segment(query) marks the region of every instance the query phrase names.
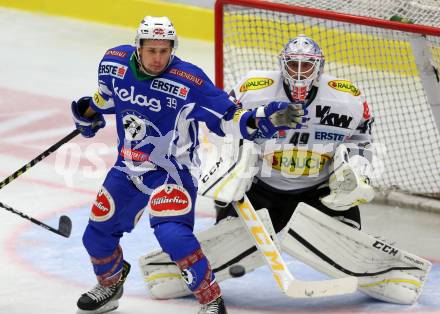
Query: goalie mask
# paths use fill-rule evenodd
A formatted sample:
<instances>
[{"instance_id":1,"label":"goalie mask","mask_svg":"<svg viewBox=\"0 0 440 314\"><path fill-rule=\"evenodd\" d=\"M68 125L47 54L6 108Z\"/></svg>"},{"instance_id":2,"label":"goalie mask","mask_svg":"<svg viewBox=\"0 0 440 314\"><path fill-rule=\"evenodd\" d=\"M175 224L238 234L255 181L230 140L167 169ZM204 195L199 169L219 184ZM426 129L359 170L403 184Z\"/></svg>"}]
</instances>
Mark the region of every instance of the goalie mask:
<instances>
[{"instance_id":1,"label":"goalie mask","mask_svg":"<svg viewBox=\"0 0 440 314\"><path fill-rule=\"evenodd\" d=\"M169 65L173 59L176 50L178 45L178 40L175 29L172 23L168 17L160 17L146 16L141 22L137 30L135 41L136 50L135 55L138 63L143 71L148 74L151 75L144 67L141 61L140 54L141 45L143 40L171 40L172 52L168 64Z\"/></svg>"},{"instance_id":2,"label":"goalie mask","mask_svg":"<svg viewBox=\"0 0 440 314\"><path fill-rule=\"evenodd\" d=\"M320 48L317 43L310 38L304 35L300 35L288 42L279 56L280 66L285 83L288 85L293 100L297 101L304 102L312 86L317 84L319 78L323 71L324 61L324 57Z\"/></svg>"}]
</instances>

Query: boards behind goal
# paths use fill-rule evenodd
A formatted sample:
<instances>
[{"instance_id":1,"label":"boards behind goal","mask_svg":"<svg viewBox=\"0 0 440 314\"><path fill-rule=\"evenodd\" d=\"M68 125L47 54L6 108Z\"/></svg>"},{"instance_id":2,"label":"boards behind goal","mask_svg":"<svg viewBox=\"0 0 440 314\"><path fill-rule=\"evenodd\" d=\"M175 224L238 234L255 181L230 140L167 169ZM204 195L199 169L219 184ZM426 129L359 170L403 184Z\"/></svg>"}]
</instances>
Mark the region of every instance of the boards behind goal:
<instances>
[{"instance_id":1,"label":"boards behind goal","mask_svg":"<svg viewBox=\"0 0 440 314\"><path fill-rule=\"evenodd\" d=\"M439 82L440 56L440 9L437 1L430 0L400 1L374 0L340 1L316 0L261 1L249 0L218 0L215 7L216 27L216 84L228 90L249 70L279 70L277 55L288 40L300 34L310 36L322 47L326 61L324 71L335 76L353 81L365 94L375 117L375 122L372 134L384 172L371 180L378 191L399 191L431 197L440 198L440 86Z\"/></svg>"}]
</instances>

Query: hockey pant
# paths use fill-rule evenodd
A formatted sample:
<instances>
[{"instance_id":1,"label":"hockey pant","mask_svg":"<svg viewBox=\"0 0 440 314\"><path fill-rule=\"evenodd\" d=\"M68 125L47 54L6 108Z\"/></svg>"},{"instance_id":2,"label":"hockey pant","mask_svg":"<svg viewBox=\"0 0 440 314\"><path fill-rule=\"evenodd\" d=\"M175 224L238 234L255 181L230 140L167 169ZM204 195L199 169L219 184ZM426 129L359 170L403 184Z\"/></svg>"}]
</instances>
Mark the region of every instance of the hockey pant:
<instances>
[{"instance_id":1,"label":"hockey pant","mask_svg":"<svg viewBox=\"0 0 440 314\"><path fill-rule=\"evenodd\" d=\"M346 224L357 229L361 230L361 221L359 207L355 206L345 211L335 211L323 205L319 199L323 196L327 195L331 192L328 187L318 187L305 191L293 194L280 191L271 190L269 186L266 188L262 182L252 183L251 189L246 194L256 210L263 208L268 209L271 219L273 225L276 233L280 232L286 225L289 221L298 203L303 202L318 209L322 212L329 216L336 218ZM217 222L228 216L238 217L235 210L231 204L224 206L216 202L217 218Z\"/></svg>"},{"instance_id":2,"label":"hockey pant","mask_svg":"<svg viewBox=\"0 0 440 314\"><path fill-rule=\"evenodd\" d=\"M208 261L201 250L200 245L193 233L194 219L194 209L197 193L195 181L188 172L179 172L179 184L164 170L149 171L141 177L129 178L125 173L113 168L109 172L92 207L89 221L83 236L83 243L90 256L94 271L100 284L104 286L111 286L119 280L123 261L123 253L119 243L124 233L132 231L146 208L150 217L150 224L159 243L164 252L168 253L181 270L189 289L191 290L202 304L208 303L220 296L220 290Z\"/></svg>"}]
</instances>

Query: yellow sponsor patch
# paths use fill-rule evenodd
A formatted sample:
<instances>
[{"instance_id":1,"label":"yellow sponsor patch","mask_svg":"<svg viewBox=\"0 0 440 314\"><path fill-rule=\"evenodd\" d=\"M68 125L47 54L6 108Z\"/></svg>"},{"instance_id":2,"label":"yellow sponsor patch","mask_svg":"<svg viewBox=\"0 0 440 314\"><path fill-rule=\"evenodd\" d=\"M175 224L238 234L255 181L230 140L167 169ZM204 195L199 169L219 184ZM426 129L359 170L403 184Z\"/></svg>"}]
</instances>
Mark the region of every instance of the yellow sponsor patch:
<instances>
[{"instance_id":1,"label":"yellow sponsor patch","mask_svg":"<svg viewBox=\"0 0 440 314\"><path fill-rule=\"evenodd\" d=\"M100 95L98 91L96 92L95 93L93 97L93 101L96 106L100 108L104 107L104 106L106 102L104 98Z\"/></svg>"},{"instance_id":2,"label":"yellow sponsor patch","mask_svg":"<svg viewBox=\"0 0 440 314\"><path fill-rule=\"evenodd\" d=\"M280 171L289 175L302 176L310 176L317 175L321 172L325 165L331 158L329 155L317 153L309 150L305 150L291 149L292 150L276 151L272 154L269 154L264 157L266 161L271 163L273 169Z\"/></svg>"},{"instance_id":3,"label":"yellow sponsor patch","mask_svg":"<svg viewBox=\"0 0 440 314\"><path fill-rule=\"evenodd\" d=\"M333 80L328 82L328 85L332 88L337 90L340 91L352 94L354 96L359 96L361 93L359 89L350 81L346 80Z\"/></svg>"},{"instance_id":4,"label":"yellow sponsor patch","mask_svg":"<svg viewBox=\"0 0 440 314\"><path fill-rule=\"evenodd\" d=\"M240 92L245 92L249 90L256 90L265 88L271 86L274 82L274 80L269 78L250 78L244 82L240 87Z\"/></svg>"}]
</instances>

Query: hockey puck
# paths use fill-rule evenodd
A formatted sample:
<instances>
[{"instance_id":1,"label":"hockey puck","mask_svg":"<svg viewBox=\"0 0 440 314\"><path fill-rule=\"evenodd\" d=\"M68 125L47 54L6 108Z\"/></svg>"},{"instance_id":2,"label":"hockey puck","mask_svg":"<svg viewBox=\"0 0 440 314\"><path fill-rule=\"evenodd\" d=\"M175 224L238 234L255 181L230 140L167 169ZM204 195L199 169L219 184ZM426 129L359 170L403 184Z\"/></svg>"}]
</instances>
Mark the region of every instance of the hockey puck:
<instances>
[{"instance_id":1,"label":"hockey puck","mask_svg":"<svg viewBox=\"0 0 440 314\"><path fill-rule=\"evenodd\" d=\"M234 265L229 268L229 272L232 277L240 277L244 275L245 273L245 268L241 265L237 265L239 264L235 265Z\"/></svg>"}]
</instances>

